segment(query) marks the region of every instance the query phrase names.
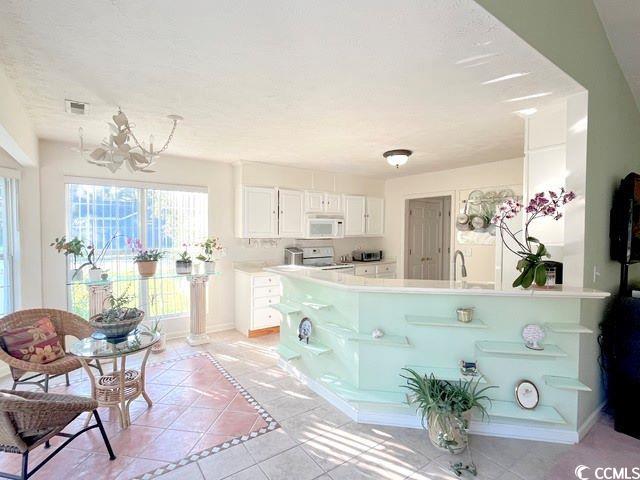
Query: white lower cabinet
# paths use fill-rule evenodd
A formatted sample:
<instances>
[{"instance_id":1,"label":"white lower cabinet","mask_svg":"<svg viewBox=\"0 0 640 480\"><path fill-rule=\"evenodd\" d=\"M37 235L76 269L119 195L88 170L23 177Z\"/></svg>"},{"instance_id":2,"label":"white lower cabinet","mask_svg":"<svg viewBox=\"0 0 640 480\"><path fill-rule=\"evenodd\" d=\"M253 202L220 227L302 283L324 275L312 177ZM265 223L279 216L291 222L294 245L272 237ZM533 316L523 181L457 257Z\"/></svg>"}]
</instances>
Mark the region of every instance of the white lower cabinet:
<instances>
[{"instance_id":1,"label":"white lower cabinet","mask_svg":"<svg viewBox=\"0 0 640 480\"><path fill-rule=\"evenodd\" d=\"M355 266L354 273L357 276L361 276L373 278L396 278L396 262L384 263L372 263L370 264L359 264Z\"/></svg>"},{"instance_id":2,"label":"white lower cabinet","mask_svg":"<svg viewBox=\"0 0 640 480\"><path fill-rule=\"evenodd\" d=\"M279 326L282 319L282 314L271 306L279 303L282 292L282 287L279 276L262 272L253 274L240 270L235 270L235 325L237 330L246 336L256 336L262 333L270 333L274 329Z\"/></svg>"}]
</instances>

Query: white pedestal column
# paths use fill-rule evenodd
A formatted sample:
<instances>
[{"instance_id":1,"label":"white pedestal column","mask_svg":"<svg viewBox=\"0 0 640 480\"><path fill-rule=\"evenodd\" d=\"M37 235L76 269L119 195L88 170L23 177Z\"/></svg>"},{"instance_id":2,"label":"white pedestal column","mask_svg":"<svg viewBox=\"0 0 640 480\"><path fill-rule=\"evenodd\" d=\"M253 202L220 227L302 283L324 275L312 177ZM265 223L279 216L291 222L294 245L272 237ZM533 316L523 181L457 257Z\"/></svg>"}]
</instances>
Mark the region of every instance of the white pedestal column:
<instances>
[{"instance_id":1,"label":"white pedestal column","mask_svg":"<svg viewBox=\"0 0 640 480\"><path fill-rule=\"evenodd\" d=\"M189 345L194 346L209 343L210 339L206 332L206 284L208 280L208 275L205 274L201 275L189 275L190 289L190 332L187 338Z\"/></svg>"},{"instance_id":2,"label":"white pedestal column","mask_svg":"<svg viewBox=\"0 0 640 480\"><path fill-rule=\"evenodd\" d=\"M106 306L106 300L112 292L112 282L103 282L105 283L88 284L87 286L89 297L89 314L90 318L95 315L103 312Z\"/></svg>"}]
</instances>

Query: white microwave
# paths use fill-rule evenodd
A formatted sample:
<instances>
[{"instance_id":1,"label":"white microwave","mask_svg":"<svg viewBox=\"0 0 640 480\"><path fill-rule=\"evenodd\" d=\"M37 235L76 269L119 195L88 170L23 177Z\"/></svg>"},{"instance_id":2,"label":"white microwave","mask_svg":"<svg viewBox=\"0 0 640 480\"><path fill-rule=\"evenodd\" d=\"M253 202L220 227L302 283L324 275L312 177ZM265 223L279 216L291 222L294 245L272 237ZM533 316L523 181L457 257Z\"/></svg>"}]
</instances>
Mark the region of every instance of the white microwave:
<instances>
[{"instance_id":1,"label":"white microwave","mask_svg":"<svg viewBox=\"0 0 640 480\"><path fill-rule=\"evenodd\" d=\"M322 239L331 238L340 238L344 237L344 217L313 215L308 215L306 218L306 238Z\"/></svg>"}]
</instances>

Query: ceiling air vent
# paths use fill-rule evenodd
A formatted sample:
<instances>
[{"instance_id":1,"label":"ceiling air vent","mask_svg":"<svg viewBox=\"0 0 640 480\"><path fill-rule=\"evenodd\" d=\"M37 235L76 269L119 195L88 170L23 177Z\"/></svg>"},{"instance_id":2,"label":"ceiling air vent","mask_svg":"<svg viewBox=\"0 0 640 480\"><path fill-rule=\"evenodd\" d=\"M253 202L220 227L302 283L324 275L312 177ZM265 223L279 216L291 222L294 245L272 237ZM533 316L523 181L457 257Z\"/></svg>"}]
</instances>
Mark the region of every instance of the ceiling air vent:
<instances>
[{"instance_id":1,"label":"ceiling air vent","mask_svg":"<svg viewBox=\"0 0 640 480\"><path fill-rule=\"evenodd\" d=\"M88 114L89 110L89 104L87 103L76 101L65 99L65 111L68 113L80 115L84 115Z\"/></svg>"}]
</instances>

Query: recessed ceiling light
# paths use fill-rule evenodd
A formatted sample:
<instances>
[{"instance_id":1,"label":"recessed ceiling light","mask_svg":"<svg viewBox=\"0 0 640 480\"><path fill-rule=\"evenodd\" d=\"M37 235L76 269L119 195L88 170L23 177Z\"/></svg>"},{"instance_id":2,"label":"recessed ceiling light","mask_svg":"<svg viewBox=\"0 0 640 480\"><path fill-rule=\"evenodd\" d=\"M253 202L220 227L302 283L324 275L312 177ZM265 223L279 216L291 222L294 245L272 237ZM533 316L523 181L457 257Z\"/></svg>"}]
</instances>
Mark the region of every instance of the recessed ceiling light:
<instances>
[{"instance_id":1,"label":"recessed ceiling light","mask_svg":"<svg viewBox=\"0 0 640 480\"><path fill-rule=\"evenodd\" d=\"M518 97L514 98L504 101L509 103L511 102L515 102L525 100L533 99L542 97L547 96L552 94L552 92L540 92L542 93L538 93L520 97Z\"/></svg>"},{"instance_id":2,"label":"recessed ceiling light","mask_svg":"<svg viewBox=\"0 0 640 480\"><path fill-rule=\"evenodd\" d=\"M538 112L537 108L533 107L531 108L527 108L515 111L513 113L524 117L533 115L534 114Z\"/></svg>"},{"instance_id":3,"label":"recessed ceiling light","mask_svg":"<svg viewBox=\"0 0 640 480\"><path fill-rule=\"evenodd\" d=\"M407 163L409 156L413 153L411 150L403 149L394 149L396 150L391 150L384 153L383 156L391 166L395 166L396 168Z\"/></svg>"},{"instance_id":4,"label":"recessed ceiling light","mask_svg":"<svg viewBox=\"0 0 640 480\"><path fill-rule=\"evenodd\" d=\"M500 82L512 79L517 78L528 75L531 72L517 72L519 73L515 73L506 75L499 77L483 82L482 81L482 85L486 85Z\"/></svg>"}]
</instances>

